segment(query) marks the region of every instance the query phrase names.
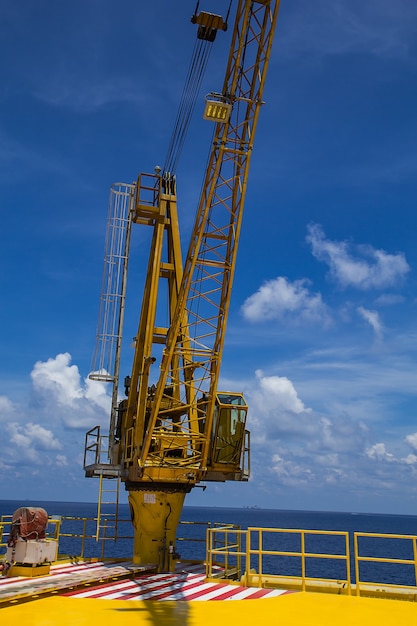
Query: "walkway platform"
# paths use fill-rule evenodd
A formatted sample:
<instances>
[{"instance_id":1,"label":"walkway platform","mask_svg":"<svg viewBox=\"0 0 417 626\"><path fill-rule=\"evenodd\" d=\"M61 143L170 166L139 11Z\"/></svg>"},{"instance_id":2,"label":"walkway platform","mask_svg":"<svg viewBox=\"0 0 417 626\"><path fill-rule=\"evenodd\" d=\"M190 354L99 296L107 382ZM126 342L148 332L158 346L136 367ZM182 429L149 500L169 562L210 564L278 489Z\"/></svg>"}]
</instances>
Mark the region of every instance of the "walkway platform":
<instances>
[{"instance_id":1,"label":"walkway platform","mask_svg":"<svg viewBox=\"0 0 417 626\"><path fill-rule=\"evenodd\" d=\"M0 577L0 607L12 603L27 601L54 594L61 594L69 590L82 589L91 585L117 581L128 578L132 578L146 573L155 572L157 566L153 565L146 566L136 565L130 562L122 562L112 561L108 562L75 560L71 562L64 562L52 566L49 575L29 578L21 577Z\"/></svg>"}]
</instances>

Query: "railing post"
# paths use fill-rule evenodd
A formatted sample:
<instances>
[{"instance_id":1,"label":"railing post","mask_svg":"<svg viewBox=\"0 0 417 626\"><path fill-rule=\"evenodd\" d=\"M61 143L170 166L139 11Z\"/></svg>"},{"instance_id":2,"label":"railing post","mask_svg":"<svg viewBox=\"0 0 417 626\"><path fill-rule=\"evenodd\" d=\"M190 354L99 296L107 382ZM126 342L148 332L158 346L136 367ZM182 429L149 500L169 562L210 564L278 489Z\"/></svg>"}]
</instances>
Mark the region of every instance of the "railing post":
<instances>
[{"instance_id":1,"label":"railing post","mask_svg":"<svg viewBox=\"0 0 417 626\"><path fill-rule=\"evenodd\" d=\"M359 561L359 554L358 537L356 532L354 532L354 549L355 571L356 596L360 596L360 582Z\"/></svg>"},{"instance_id":2,"label":"railing post","mask_svg":"<svg viewBox=\"0 0 417 626\"><path fill-rule=\"evenodd\" d=\"M263 568L263 556L262 552L263 548L263 538L262 529L258 529L258 563L259 569L258 582L258 586L262 588Z\"/></svg>"},{"instance_id":3,"label":"railing post","mask_svg":"<svg viewBox=\"0 0 417 626\"><path fill-rule=\"evenodd\" d=\"M206 577L212 578L212 534L214 531L214 529L208 528L206 530Z\"/></svg>"},{"instance_id":4,"label":"railing post","mask_svg":"<svg viewBox=\"0 0 417 626\"><path fill-rule=\"evenodd\" d=\"M412 540L413 546L414 567L415 581L415 585L417 588L417 538L415 535Z\"/></svg>"},{"instance_id":5,"label":"railing post","mask_svg":"<svg viewBox=\"0 0 417 626\"><path fill-rule=\"evenodd\" d=\"M249 529L247 529L246 532L246 554L245 577L245 586L249 586L251 579L250 567L251 567L250 559L251 555L251 543L250 538L251 534Z\"/></svg>"},{"instance_id":6,"label":"railing post","mask_svg":"<svg viewBox=\"0 0 417 626\"><path fill-rule=\"evenodd\" d=\"M306 582L305 578L306 574L305 559L305 535L304 531L301 531L301 563L302 585L302 591L306 591Z\"/></svg>"},{"instance_id":7,"label":"railing post","mask_svg":"<svg viewBox=\"0 0 417 626\"><path fill-rule=\"evenodd\" d=\"M86 518L84 518L83 523L83 534L81 548L81 557L84 557L85 546L86 532L87 532L86 527L87 525Z\"/></svg>"},{"instance_id":8,"label":"railing post","mask_svg":"<svg viewBox=\"0 0 417 626\"><path fill-rule=\"evenodd\" d=\"M242 576L242 558L240 552L241 554L241 535L239 531L236 531L236 543L238 555L237 558L237 575L240 580Z\"/></svg>"},{"instance_id":9,"label":"railing post","mask_svg":"<svg viewBox=\"0 0 417 626\"><path fill-rule=\"evenodd\" d=\"M346 575L348 586L348 594L350 597L351 593L351 573L350 554L349 537L349 533L346 533L345 538L345 542L346 564Z\"/></svg>"}]
</instances>

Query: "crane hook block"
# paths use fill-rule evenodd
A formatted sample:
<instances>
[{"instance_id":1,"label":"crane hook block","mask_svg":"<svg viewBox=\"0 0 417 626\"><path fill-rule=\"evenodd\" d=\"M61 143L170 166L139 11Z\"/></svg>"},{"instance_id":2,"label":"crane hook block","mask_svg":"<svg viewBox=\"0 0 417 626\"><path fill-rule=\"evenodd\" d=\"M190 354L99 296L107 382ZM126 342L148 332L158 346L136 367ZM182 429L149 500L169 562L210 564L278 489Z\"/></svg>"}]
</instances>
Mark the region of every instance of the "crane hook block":
<instances>
[{"instance_id":1,"label":"crane hook block","mask_svg":"<svg viewBox=\"0 0 417 626\"><path fill-rule=\"evenodd\" d=\"M197 38L206 41L213 42L219 29L226 31L227 29L227 22L225 22L221 16L205 12L200 12L198 15L194 14L191 19L192 23L198 24L199 28L198 29Z\"/></svg>"}]
</instances>

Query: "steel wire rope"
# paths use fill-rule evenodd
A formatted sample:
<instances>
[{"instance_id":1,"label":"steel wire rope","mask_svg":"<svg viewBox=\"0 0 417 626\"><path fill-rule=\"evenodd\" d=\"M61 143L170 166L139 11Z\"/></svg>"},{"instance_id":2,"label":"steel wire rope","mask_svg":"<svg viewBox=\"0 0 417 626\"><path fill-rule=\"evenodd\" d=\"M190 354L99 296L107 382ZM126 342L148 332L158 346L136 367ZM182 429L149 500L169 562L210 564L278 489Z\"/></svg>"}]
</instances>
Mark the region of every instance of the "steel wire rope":
<instances>
[{"instance_id":1,"label":"steel wire rope","mask_svg":"<svg viewBox=\"0 0 417 626\"><path fill-rule=\"evenodd\" d=\"M197 39L195 43L193 52L177 115L164 166L162 173L172 175L175 173L195 107L200 88L212 47L211 42L203 40Z\"/></svg>"},{"instance_id":2,"label":"steel wire rope","mask_svg":"<svg viewBox=\"0 0 417 626\"><path fill-rule=\"evenodd\" d=\"M163 174L174 175L182 151L186 136L195 107L197 99L211 50L213 41L197 38L194 48L186 80L172 134L163 170ZM196 344L200 345L197 339L197 331L201 297L201 291L197 298L197 310L192 314L192 305L186 308L191 314L196 315L196 320L193 331L193 336L189 333L189 339ZM202 269L200 265L197 271L198 276L194 282L201 285L202 275ZM229 17L232 1L230 1L226 19L226 26ZM210 159L210 150L207 161L207 167ZM204 182L202 182L201 193L202 193ZM199 2L197 2L196 13L198 9ZM204 258L206 253L203 251ZM215 133L213 130L213 137Z\"/></svg>"},{"instance_id":3,"label":"steel wire rope","mask_svg":"<svg viewBox=\"0 0 417 626\"><path fill-rule=\"evenodd\" d=\"M197 99L211 50L211 42L203 40L197 39L195 43L193 52L187 76L173 130L163 170L164 173L174 174L180 157Z\"/></svg>"},{"instance_id":4,"label":"steel wire rope","mask_svg":"<svg viewBox=\"0 0 417 626\"><path fill-rule=\"evenodd\" d=\"M195 107L201 84L210 54L211 48L210 42L197 39L195 43L186 80L176 118L163 170L163 174L174 175ZM169 326L170 315L169 310L169 305L167 302L166 313L166 317Z\"/></svg>"}]
</instances>

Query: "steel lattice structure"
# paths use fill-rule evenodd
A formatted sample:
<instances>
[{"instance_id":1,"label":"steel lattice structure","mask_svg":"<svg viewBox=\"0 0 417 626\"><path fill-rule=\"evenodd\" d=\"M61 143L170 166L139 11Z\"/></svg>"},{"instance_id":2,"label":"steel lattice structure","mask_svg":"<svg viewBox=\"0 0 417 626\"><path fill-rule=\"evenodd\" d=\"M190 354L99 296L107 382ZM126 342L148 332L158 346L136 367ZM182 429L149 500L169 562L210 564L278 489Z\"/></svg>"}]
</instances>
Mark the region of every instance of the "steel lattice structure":
<instances>
[{"instance_id":1,"label":"steel lattice structure","mask_svg":"<svg viewBox=\"0 0 417 626\"><path fill-rule=\"evenodd\" d=\"M149 422L138 459L139 467L159 466L167 462L152 443L170 431L172 438L182 439L187 450L180 458L168 460L170 467L193 469L200 476L206 470L215 397L217 388L239 238L249 168L258 116L263 103L262 95L280 1L255 1L239 0L235 24L222 94L215 95L219 103L231 104L231 113L227 122L217 122L209 161L184 270L176 308L168 334L161 366L160 376L153 399ZM198 408L201 397L208 397L208 407L204 412Z\"/></svg>"}]
</instances>

